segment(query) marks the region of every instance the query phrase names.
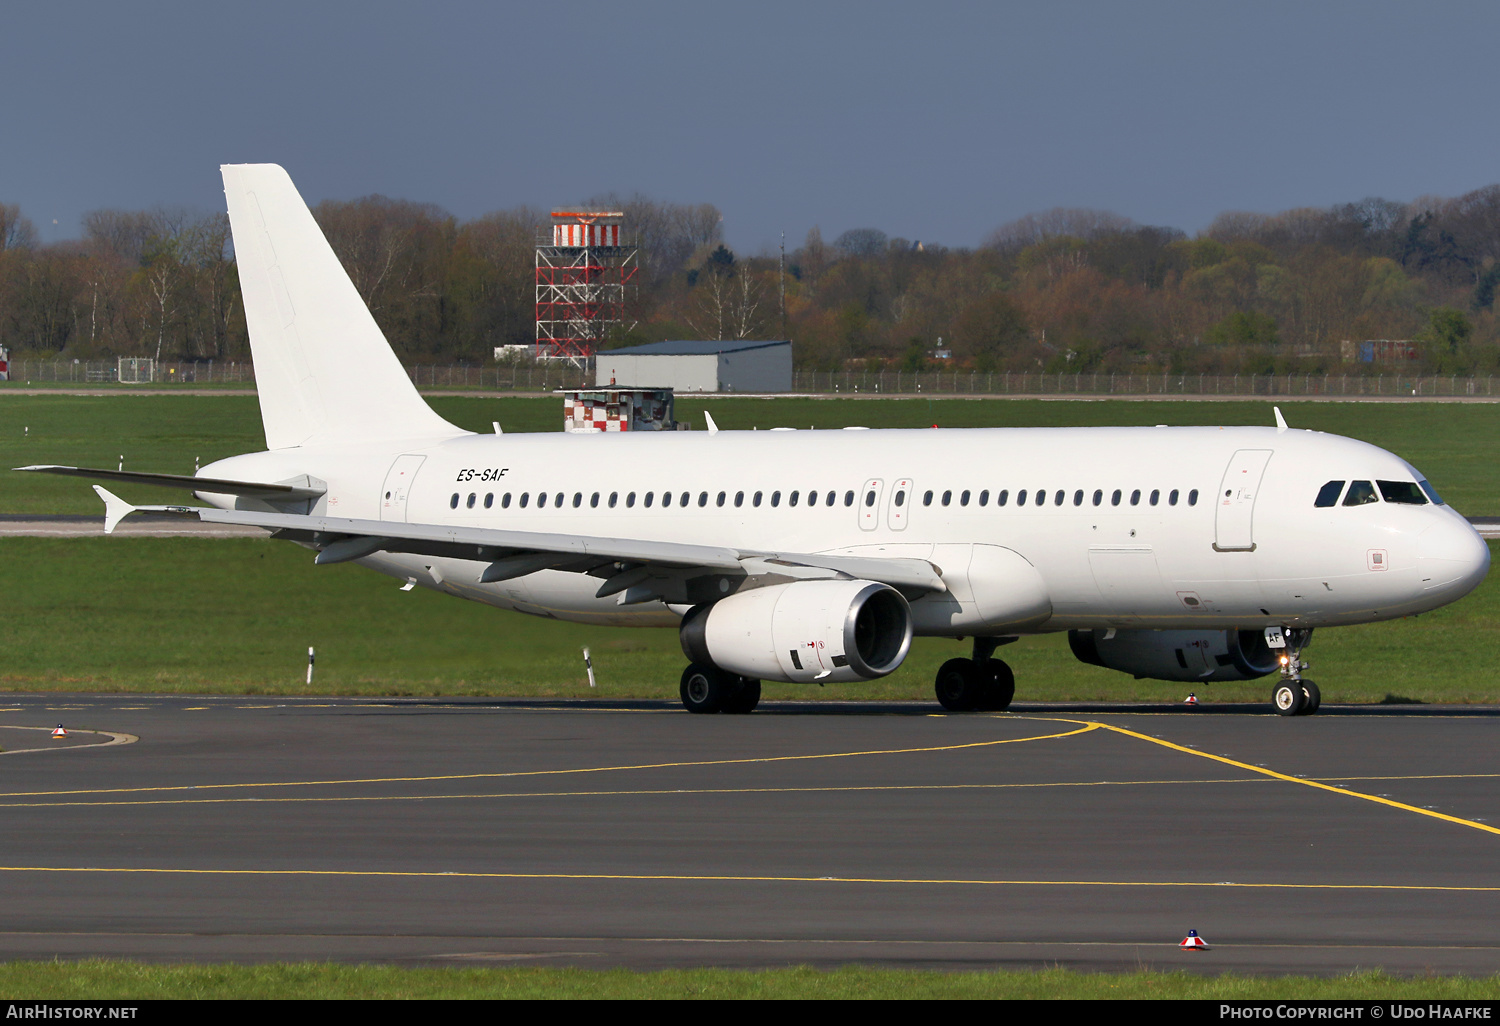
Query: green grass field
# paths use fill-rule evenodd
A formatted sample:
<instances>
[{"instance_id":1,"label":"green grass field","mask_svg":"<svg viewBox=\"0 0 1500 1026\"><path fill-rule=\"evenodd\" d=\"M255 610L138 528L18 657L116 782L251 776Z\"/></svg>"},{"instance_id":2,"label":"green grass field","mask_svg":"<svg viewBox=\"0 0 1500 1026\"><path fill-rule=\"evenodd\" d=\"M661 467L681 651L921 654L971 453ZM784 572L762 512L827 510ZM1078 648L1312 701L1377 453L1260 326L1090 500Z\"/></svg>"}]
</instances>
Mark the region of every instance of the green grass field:
<instances>
[{"instance_id":1,"label":"green grass field","mask_svg":"<svg viewBox=\"0 0 1500 1026\"><path fill-rule=\"evenodd\" d=\"M264 447L257 402L254 396L130 395L103 397L6 395L0 390L0 468L42 463L113 467L123 458L128 469L190 474L196 457L203 463ZM790 427L948 427L1272 424L1270 402L1076 401L928 399L711 398L684 396L677 399L678 418L703 429L705 408L723 429ZM1292 402L1280 404L1291 425L1358 437L1400 454L1422 470L1451 504L1467 514L1500 513L1500 481L1489 460L1500 447L1500 404ZM437 412L462 427L487 433L495 420L508 432L561 430L561 402L559 398L432 398ZM0 489L0 513L103 513L99 501L84 481L40 475L6 474Z\"/></svg>"},{"instance_id":2,"label":"green grass field","mask_svg":"<svg viewBox=\"0 0 1500 1026\"><path fill-rule=\"evenodd\" d=\"M15 690L82 690L206 693L304 693L306 647L317 648L317 694L674 697L684 660L674 630L588 627L523 616L421 589L401 593L395 580L347 564L315 568L308 550L269 540L100 538L79 539L5 538L1 571L0 688ZM1320 632L1306 653L1327 702L1379 702L1391 696L1428 702L1491 702L1497 695L1482 654L1500 646L1500 588L1492 578L1462 602L1417 618ZM1073 660L1063 635L1023 639L1003 652L1016 671L1018 700L1180 701L1189 686L1141 680ZM919 638L901 670L876 682L825 686L764 684L766 699L931 699L931 678L943 660L968 653L966 643ZM1271 687L1269 681L1193 686L1203 701L1266 701ZM600 686L590 691L580 651L590 648Z\"/></svg>"},{"instance_id":3,"label":"green grass field","mask_svg":"<svg viewBox=\"0 0 1500 1026\"><path fill-rule=\"evenodd\" d=\"M944 973L850 966L832 970L798 967L768 970L693 969L652 972L539 968L430 968L306 963L247 966L213 965L157 966L121 961L0 963L0 1000L295 999L1065 999L1187 999L1227 1001L1302 1000L1454 1000L1488 1002L1500 997L1500 977L1398 977L1376 971L1332 977L1257 977L1150 971L1118 974L1082 973L1063 970Z\"/></svg>"},{"instance_id":4,"label":"green grass field","mask_svg":"<svg viewBox=\"0 0 1500 1026\"><path fill-rule=\"evenodd\" d=\"M317 694L674 697L683 660L674 631L583 627L506 613L421 590L402 594L394 581L353 566L314 567L306 549L260 540L99 538L63 540L6 538L0 569L0 689L303 693L306 646L318 649ZM121 454L132 469L186 472L197 455L204 462L261 446L258 410L253 396L0 396L0 459L6 467L38 462L113 466ZM1491 702L1498 696L1480 656L1500 644L1500 590L1489 581L1462 602L1416 619L1320 632L1307 654L1327 702ZM756 426L1132 424L1266 423L1271 415L1267 403L1093 402L684 398L678 416L700 424L705 407L725 429ZM1283 407L1291 423L1369 438L1412 459L1464 511L1500 511L1500 492L1484 458L1500 439L1500 405L1299 403ZM1025 639L1004 651L1017 673L1019 700L1180 701L1188 686L1133 679L1074 661L1062 636ZM887 679L862 685L765 685L766 698L931 699L931 678L941 661L968 652L962 643L920 638L904 667ZM43 475L7 474L0 485L0 513L102 512L86 482ZM455 423L478 430L498 419L508 431L554 430L561 413L556 399L441 399L433 404ZM1204 701L1265 701L1271 685L1262 681L1195 688ZM600 688L588 689L580 650L587 644L593 656ZM130 495L156 502L175 493L138 488Z\"/></svg>"}]
</instances>

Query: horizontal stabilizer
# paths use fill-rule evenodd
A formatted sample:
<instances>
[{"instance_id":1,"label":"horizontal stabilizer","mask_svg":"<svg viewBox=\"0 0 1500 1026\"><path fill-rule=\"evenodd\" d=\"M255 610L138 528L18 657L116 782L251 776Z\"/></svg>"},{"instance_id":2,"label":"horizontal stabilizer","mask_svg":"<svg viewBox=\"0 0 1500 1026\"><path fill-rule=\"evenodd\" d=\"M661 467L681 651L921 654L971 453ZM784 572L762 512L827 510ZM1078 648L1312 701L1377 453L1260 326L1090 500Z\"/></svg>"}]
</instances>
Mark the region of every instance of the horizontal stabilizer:
<instances>
[{"instance_id":1,"label":"horizontal stabilizer","mask_svg":"<svg viewBox=\"0 0 1500 1026\"><path fill-rule=\"evenodd\" d=\"M289 501L317 499L326 493L326 488L313 488L284 484L238 481L190 476L50 465L35 465L12 469L19 471L48 473L119 482L181 488L192 491L270 500Z\"/></svg>"}]
</instances>

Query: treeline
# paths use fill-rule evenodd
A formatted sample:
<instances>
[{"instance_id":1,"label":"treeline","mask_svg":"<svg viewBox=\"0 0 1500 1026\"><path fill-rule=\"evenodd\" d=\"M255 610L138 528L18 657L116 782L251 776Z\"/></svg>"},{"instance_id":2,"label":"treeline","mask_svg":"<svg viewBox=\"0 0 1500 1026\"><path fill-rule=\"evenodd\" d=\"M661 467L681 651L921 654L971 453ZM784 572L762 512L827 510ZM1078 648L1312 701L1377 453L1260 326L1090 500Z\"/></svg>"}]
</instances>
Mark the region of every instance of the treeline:
<instances>
[{"instance_id":1,"label":"treeline","mask_svg":"<svg viewBox=\"0 0 1500 1026\"><path fill-rule=\"evenodd\" d=\"M978 249L950 249L856 228L826 242L816 228L787 256L736 254L723 244L718 208L605 195L586 200L588 207L624 210L626 228L639 244L641 266L627 321L610 346L672 338L793 338L798 365L808 369L964 367L979 371L1269 373L1356 373L1361 340L1410 340L1420 360L1406 366L1429 373L1490 374L1500 371L1495 295L1500 282L1500 184L1452 199L1426 198L1408 204L1379 199L1269 215L1227 212L1196 237L1100 211L1057 209L1002 225ZM18 208L0 203L0 343L24 354L92 359L134 355L174 360L246 359L248 350L227 218L172 210L94 212L86 216L82 240L43 246ZM462 223L436 206L376 197L318 204L313 213L395 348L407 362L485 362L496 346L533 341L534 246L549 222L545 211L516 207Z\"/></svg>"}]
</instances>

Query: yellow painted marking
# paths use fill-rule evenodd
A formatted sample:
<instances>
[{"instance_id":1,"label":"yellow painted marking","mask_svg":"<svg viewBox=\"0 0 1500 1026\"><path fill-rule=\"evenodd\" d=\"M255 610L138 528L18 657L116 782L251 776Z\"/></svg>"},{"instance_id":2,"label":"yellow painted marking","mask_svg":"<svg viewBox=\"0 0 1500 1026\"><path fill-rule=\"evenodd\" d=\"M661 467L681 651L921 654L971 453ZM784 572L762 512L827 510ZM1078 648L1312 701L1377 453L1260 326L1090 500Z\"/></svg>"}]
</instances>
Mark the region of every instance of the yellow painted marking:
<instances>
[{"instance_id":1,"label":"yellow painted marking","mask_svg":"<svg viewBox=\"0 0 1500 1026\"><path fill-rule=\"evenodd\" d=\"M881 792L1014 789L1193 784L1266 784L1274 782L1263 779L1228 778L1215 780L1106 781L1008 784L861 785L806 787L716 788L676 788L625 790L565 791L346 796L140 799L104 801L0 802L0 808L116 807L253 803L260 804L293 803L407 801L526 798L718 795L843 792Z\"/></svg>"},{"instance_id":2,"label":"yellow painted marking","mask_svg":"<svg viewBox=\"0 0 1500 1026\"><path fill-rule=\"evenodd\" d=\"M1500 836L1500 828L1395 801L1391 799L1331 785L1312 779L1298 777L1198 750L1107 723L1093 723L1097 727L1152 743L1176 751L1214 761L1275 779L1341 795L1360 799L1444 821L1466 826ZM1028 719L1047 720L1065 723L1085 723L1090 722L1050 717L1024 717Z\"/></svg>"},{"instance_id":3,"label":"yellow painted marking","mask_svg":"<svg viewBox=\"0 0 1500 1026\"><path fill-rule=\"evenodd\" d=\"M0 866L0 873L84 873L278 877L318 877L450 879L715 882L868 884L877 885L1090 887L1157 888L1225 888L1283 890L1384 891L1500 893L1500 886L1304 883L1208 881L1049 880L961 878L907 878L709 874L540 873L504 872L298 869L213 869L137 867Z\"/></svg>"},{"instance_id":4,"label":"yellow painted marking","mask_svg":"<svg viewBox=\"0 0 1500 1026\"><path fill-rule=\"evenodd\" d=\"M694 767L754 764L861 757L866 756L944 752L1060 738L1086 733L1101 728L1104 724L1084 724L1079 729L1038 736L905 749L860 751L787 756L691 761L600 767L407 777L338 779L313 781L258 782L130 788L105 788L50 791L0 793L0 798L41 797L86 794L143 793L242 788L325 786L382 783L406 783L474 779L495 779Z\"/></svg>"},{"instance_id":5,"label":"yellow painted marking","mask_svg":"<svg viewBox=\"0 0 1500 1026\"><path fill-rule=\"evenodd\" d=\"M181 711L206 711L211 707L184 707Z\"/></svg>"}]
</instances>

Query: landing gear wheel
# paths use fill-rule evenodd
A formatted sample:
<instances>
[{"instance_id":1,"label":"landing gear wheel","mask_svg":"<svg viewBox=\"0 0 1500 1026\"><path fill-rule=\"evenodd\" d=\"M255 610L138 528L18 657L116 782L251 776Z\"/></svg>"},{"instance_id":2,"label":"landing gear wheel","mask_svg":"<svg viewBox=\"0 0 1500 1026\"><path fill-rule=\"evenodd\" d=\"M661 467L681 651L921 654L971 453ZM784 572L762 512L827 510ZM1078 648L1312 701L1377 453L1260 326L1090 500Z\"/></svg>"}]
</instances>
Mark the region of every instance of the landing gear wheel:
<instances>
[{"instance_id":1,"label":"landing gear wheel","mask_svg":"<svg viewBox=\"0 0 1500 1026\"><path fill-rule=\"evenodd\" d=\"M1300 682L1304 697L1304 704L1300 715L1311 715L1317 712L1321 703L1321 698L1318 686L1312 681L1304 679Z\"/></svg>"},{"instance_id":2,"label":"landing gear wheel","mask_svg":"<svg viewBox=\"0 0 1500 1026\"><path fill-rule=\"evenodd\" d=\"M945 709L955 712L972 711L981 708L986 694L989 690L989 676L972 660L964 658L950 659L942 665L936 674L935 685L936 698Z\"/></svg>"},{"instance_id":3,"label":"landing gear wheel","mask_svg":"<svg viewBox=\"0 0 1500 1026\"><path fill-rule=\"evenodd\" d=\"M1307 698L1303 690L1303 682L1287 680L1278 682L1273 692L1272 701L1275 711L1281 716L1297 716L1303 712Z\"/></svg>"},{"instance_id":4,"label":"landing gear wheel","mask_svg":"<svg viewBox=\"0 0 1500 1026\"><path fill-rule=\"evenodd\" d=\"M754 679L736 678L739 684L726 698L719 711L729 714L748 714L756 708L761 696L761 681Z\"/></svg>"},{"instance_id":5,"label":"landing gear wheel","mask_svg":"<svg viewBox=\"0 0 1500 1026\"><path fill-rule=\"evenodd\" d=\"M980 671L985 677L985 688L979 708L988 711L1000 711L1008 708L1014 696L1015 684L1013 671L1003 660L989 659L980 665Z\"/></svg>"},{"instance_id":6,"label":"landing gear wheel","mask_svg":"<svg viewBox=\"0 0 1500 1026\"><path fill-rule=\"evenodd\" d=\"M715 667L692 663L683 671L680 684L680 696L685 707L691 713L716 713L723 709L726 701L733 693L739 678L727 674Z\"/></svg>"}]
</instances>

